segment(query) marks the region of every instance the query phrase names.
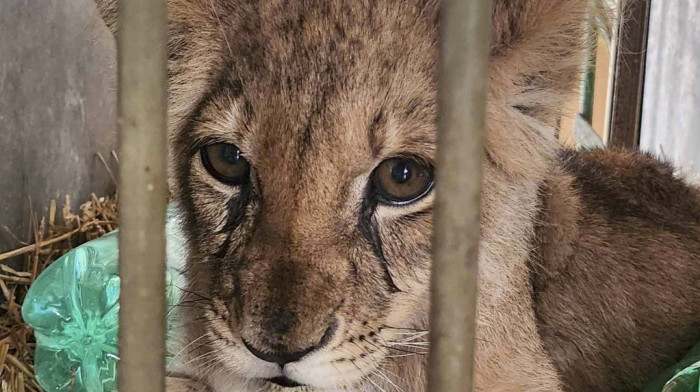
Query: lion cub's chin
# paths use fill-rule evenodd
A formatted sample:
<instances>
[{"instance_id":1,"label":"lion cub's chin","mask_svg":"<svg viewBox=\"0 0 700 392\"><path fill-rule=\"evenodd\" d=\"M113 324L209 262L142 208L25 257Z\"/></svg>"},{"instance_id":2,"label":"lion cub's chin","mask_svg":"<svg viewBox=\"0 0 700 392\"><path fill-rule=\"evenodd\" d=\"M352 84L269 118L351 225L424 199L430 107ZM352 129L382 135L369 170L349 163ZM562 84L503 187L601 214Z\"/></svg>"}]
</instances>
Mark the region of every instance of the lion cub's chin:
<instances>
[{"instance_id":1,"label":"lion cub's chin","mask_svg":"<svg viewBox=\"0 0 700 392\"><path fill-rule=\"evenodd\" d=\"M290 392L294 391L317 392L350 392L358 390L357 386L363 382L358 378L354 383L337 383L329 382L332 376L325 380L321 380L308 374L302 375L297 378L292 379L290 370L290 376L283 376L267 379L253 378L255 379L237 378L232 379L229 374L223 374L212 376L210 382L210 390L207 392L260 392L277 391ZM307 379L309 383L303 383L298 380L303 379ZM178 392L169 390L166 392Z\"/></svg>"},{"instance_id":2,"label":"lion cub's chin","mask_svg":"<svg viewBox=\"0 0 700 392\"><path fill-rule=\"evenodd\" d=\"M297 362L287 364L281 369L277 368L273 371L269 363L264 362L264 369L255 369L259 364L249 364L243 367L254 371L250 372L220 372L209 376L207 382L213 392L250 392L285 391L327 392L344 391L349 392L358 390L366 374L372 374L376 372L374 362L362 363L354 363L349 360L337 360L329 353L319 352Z\"/></svg>"},{"instance_id":3,"label":"lion cub's chin","mask_svg":"<svg viewBox=\"0 0 700 392\"><path fill-rule=\"evenodd\" d=\"M363 369L359 363L357 368L350 362L344 365L340 362L310 358L310 359L295 363L291 363L285 366L284 371L285 376L298 383L307 386L309 390L328 392L333 391L351 391L356 384L361 383L364 374L371 374L372 370L369 366L367 370ZM323 357L323 352L318 354ZM347 366L354 367L351 369ZM366 373L362 374L361 370Z\"/></svg>"}]
</instances>

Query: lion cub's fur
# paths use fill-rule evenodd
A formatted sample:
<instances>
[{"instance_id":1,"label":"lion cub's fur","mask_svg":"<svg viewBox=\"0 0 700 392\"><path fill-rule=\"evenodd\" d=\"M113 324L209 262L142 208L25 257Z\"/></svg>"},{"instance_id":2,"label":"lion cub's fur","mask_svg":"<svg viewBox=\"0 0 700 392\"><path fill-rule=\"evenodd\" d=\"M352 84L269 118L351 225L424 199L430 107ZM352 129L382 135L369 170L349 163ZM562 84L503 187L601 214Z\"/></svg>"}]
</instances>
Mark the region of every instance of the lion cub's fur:
<instances>
[{"instance_id":1,"label":"lion cub's fur","mask_svg":"<svg viewBox=\"0 0 700 392\"><path fill-rule=\"evenodd\" d=\"M277 365L257 359L242 345L243 340L264 352L302 350L323 340L324 347L285 367L286 375L316 391L348 390L425 391L424 331L427 327L432 196L402 209L377 205L365 191L368 175L379 161L396 154L415 154L428 161L434 160L439 3L434 0L170 0L170 82L171 188L182 209L189 248L188 275L190 289L186 348L179 354L177 370L217 391L263 391L276 389L263 379L279 376ZM487 122L476 372L477 391L634 391L682 355L700 336L700 195L673 175L670 167L640 153L605 151L578 153L562 149L555 136L562 106L579 80L588 0L494 0L491 67ZM199 161L198 148L217 141L237 144L253 167L254 184L238 189L225 186L209 177ZM115 26L115 0L96 1L108 25ZM188 388L181 381L171 380L174 391Z\"/></svg>"}]
</instances>

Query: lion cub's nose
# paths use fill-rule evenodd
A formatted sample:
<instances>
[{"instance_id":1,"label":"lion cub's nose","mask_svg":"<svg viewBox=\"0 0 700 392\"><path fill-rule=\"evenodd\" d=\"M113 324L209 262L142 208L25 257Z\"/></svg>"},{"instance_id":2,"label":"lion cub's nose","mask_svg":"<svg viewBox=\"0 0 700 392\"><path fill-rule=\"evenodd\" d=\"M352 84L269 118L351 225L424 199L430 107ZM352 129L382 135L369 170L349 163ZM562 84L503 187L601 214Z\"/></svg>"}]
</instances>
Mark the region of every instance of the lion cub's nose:
<instances>
[{"instance_id":1,"label":"lion cub's nose","mask_svg":"<svg viewBox=\"0 0 700 392\"><path fill-rule=\"evenodd\" d=\"M331 326L326 331L317 344L300 351L292 352L282 350L274 352L266 352L256 348L244 339L242 341L246 348L255 356L265 361L276 363L283 367L285 364L298 361L308 354L325 346L330 342L336 329L337 323L333 322Z\"/></svg>"}]
</instances>

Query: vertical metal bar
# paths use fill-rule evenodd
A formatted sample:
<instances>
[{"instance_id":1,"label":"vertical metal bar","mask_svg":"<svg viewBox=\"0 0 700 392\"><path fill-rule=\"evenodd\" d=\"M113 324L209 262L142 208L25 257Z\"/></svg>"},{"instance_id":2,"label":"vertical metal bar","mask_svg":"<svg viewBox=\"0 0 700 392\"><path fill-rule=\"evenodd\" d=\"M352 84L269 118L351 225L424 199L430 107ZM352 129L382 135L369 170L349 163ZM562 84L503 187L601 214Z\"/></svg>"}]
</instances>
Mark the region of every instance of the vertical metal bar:
<instances>
[{"instance_id":1,"label":"vertical metal bar","mask_svg":"<svg viewBox=\"0 0 700 392\"><path fill-rule=\"evenodd\" d=\"M165 352L165 236L164 229L167 198L166 173L166 63L167 7L166 0L119 0L118 51L118 111L121 134L120 207L120 275L121 281L118 388L120 392L160 392L164 390Z\"/></svg>"},{"instance_id":2,"label":"vertical metal bar","mask_svg":"<svg viewBox=\"0 0 700 392\"><path fill-rule=\"evenodd\" d=\"M639 148L639 139L641 128L642 104L649 17L650 7L650 0L629 0L618 30L617 50L613 86L611 121L609 129L609 146L633 149Z\"/></svg>"},{"instance_id":3,"label":"vertical metal bar","mask_svg":"<svg viewBox=\"0 0 700 392\"><path fill-rule=\"evenodd\" d=\"M492 0L444 0L442 4L439 93L439 125L434 233L432 282L431 349L429 364L428 391L433 392L467 392L472 391L477 288L477 263L479 246L483 143L483 133L488 82L490 24L492 7Z\"/></svg>"},{"instance_id":4,"label":"vertical metal bar","mask_svg":"<svg viewBox=\"0 0 700 392\"><path fill-rule=\"evenodd\" d=\"M597 42L598 34L596 21L593 16L589 16L589 21L586 33L586 41L590 43L586 54L584 66L585 72L581 88L581 117L592 125L595 90L595 85Z\"/></svg>"}]
</instances>

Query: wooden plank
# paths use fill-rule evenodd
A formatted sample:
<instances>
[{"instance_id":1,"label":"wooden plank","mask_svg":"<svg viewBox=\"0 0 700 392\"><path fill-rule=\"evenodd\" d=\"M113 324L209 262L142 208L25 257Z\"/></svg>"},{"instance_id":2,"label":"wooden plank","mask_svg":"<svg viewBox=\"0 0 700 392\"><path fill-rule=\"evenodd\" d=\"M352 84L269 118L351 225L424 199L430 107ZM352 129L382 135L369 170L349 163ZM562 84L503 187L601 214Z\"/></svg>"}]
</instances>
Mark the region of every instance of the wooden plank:
<instances>
[{"instance_id":1,"label":"wooden plank","mask_svg":"<svg viewBox=\"0 0 700 392\"><path fill-rule=\"evenodd\" d=\"M630 0L626 8L622 21L619 25L615 64L615 74L613 84L612 109L609 138L609 145L613 147L635 149L639 148L639 141L641 125L643 92L650 5L651 0Z\"/></svg>"}]
</instances>

